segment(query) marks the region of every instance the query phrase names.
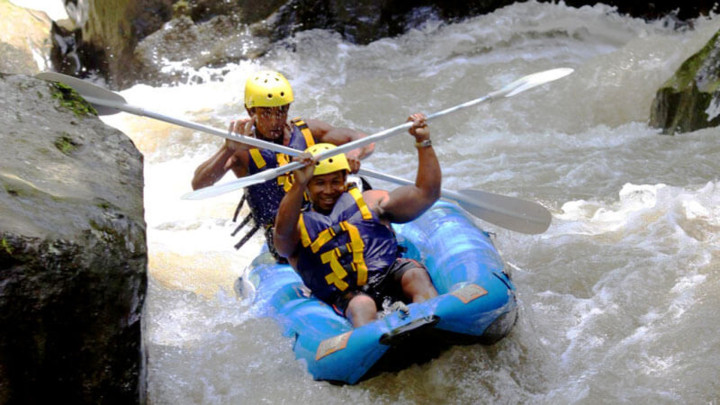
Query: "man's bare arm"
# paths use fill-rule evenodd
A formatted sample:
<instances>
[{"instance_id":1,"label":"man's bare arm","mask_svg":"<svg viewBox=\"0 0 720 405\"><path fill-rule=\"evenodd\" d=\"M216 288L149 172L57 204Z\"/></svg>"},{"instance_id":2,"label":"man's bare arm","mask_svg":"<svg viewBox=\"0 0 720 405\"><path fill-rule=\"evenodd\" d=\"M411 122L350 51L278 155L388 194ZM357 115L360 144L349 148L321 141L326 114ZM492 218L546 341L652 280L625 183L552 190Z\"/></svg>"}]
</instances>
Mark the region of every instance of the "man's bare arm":
<instances>
[{"instance_id":1,"label":"man's bare arm","mask_svg":"<svg viewBox=\"0 0 720 405\"><path fill-rule=\"evenodd\" d=\"M277 211L273 233L273 239L275 248L280 255L288 259L292 256L296 249L300 239L300 233L298 227L298 222L304 198L303 195L309 181L313 177L314 165L309 164L293 172L294 180L292 187L284 196ZM300 160L310 163L312 162L312 158L309 154L305 154Z\"/></svg>"},{"instance_id":2,"label":"man's bare arm","mask_svg":"<svg viewBox=\"0 0 720 405\"><path fill-rule=\"evenodd\" d=\"M247 158L242 151L248 149L249 146L227 139L221 148L210 158L196 168L191 184L194 190L212 185L224 176L228 170L232 169L237 177L244 177L247 173ZM250 136L252 127L255 121L254 117L250 118L245 118L233 121L230 124L229 130L246 136Z\"/></svg>"},{"instance_id":3,"label":"man's bare arm","mask_svg":"<svg viewBox=\"0 0 720 405\"><path fill-rule=\"evenodd\" d=\"M307 124L317 142L331 143L339 146L349 142L367 137L367 133L347 128L337 128L332 126L324 121L311 119L306 121ZM346 153L351 169L354 174L360 168L360 160L370 156L374 150L376 144L372 143L359 148L355 149Z\"/></svg>"},{"instance_id":4,"label":"man's bare arm","mask_svg":"<svg viewBox=\"0 0 720 405\"><path fill-rule=\"evenodd\" d=\"M214 154L211 158L199 165L196 169L191 183L194 190L212 185L225 175L227 171L234 167L236 162L236 158L233 151L229 150L224 144L223 147ZM240 172L235 171L236 175Z\"/></svg>"},{"instance_id":5,"label":"man's bare arm","mask_svg":"<svg viewBox=\"0 0 720 405\"><path fill-rule=\"evenodd\" d=\"M418 169L415 184L400 187L389 192L386 197L378 199L377 208L382 217L396 223L408 222L418 217L440 198L442 176L439 162L432 146L419 146L418 151ZM425 122L425 116L421 114L414 114L408 119L413 121L413 125L409 130L410 134L414 136L417 142L429 141L430 133Z\"/></svg>"}]
</instances>

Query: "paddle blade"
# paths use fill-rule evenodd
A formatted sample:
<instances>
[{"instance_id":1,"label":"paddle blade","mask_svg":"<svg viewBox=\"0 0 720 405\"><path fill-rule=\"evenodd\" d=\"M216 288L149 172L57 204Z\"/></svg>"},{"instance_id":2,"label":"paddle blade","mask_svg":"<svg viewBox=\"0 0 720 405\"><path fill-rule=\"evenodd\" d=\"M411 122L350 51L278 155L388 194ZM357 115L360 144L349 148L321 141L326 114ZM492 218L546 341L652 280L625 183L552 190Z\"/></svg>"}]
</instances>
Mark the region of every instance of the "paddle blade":
<instances>
[{"instance_id":1,"label":"paddle blade","mask_svg":"<svg viewBox=\"0 0 720 405\"><path fill-rule=\"evenodd\" d=\"M182 196L181 199L188 200L198 200L205 199L221 195L253 185L263 183L280 175L284 168L284 167L264 171L253 175L244 177L231 181L222 184L218 184L193 191Z\"/></svg>"},{"instance_id":2,"label":"paddle blade","mask_svg":"<svg viewBox=\"0 0 720 405\"><path fill-rule=\"evenodd\" d=\"M125 98L114 92L93 84L87 81L74 77L55 72L43 72L34 76L40 79L64 83L72 88L95 107L99 115L112 115L120 112L122 110L108 106L114 104L122 105L126 104Z\"/></svg>"},{"instance_id":3,"label":"paddle blade","mask_svg":"<svg viewBox=\"0 0 720 405\"><path fill-rule=\"evenodd\" d=\"M513 231L528 234L539 234L545 232L551 223L552 215L545 207L537 203L512 197L471 189L457 191L463 197L453 199L463 208L472 214L488 222Z\"/></svg>"},{"instance_id":4,"label":"paddle blade","mask_svg":"<svg viewBox=\"0 0 720 405\"><path fill-rule=\"evenodd\" d=\"M575 70L571 68L557 68L529 75L521 79L523 81L518 81L517 86L505 95L505 97L510 97L530 89L549 82L557 80L570 74Z\"/></svg>"},{"instance_id":5,"label":"paddle blade","mask_svg":"<svg viewBox=\"0 0 720 405\"><path fill-rule=\"evenodd\" d=\"M208 187L198 189L192 192L187 193L180 197L185 200L200 200L217 196L237 190L246 186L242 184L238 184L238 180L233 181Z\"/></svg>"}]
</instances>

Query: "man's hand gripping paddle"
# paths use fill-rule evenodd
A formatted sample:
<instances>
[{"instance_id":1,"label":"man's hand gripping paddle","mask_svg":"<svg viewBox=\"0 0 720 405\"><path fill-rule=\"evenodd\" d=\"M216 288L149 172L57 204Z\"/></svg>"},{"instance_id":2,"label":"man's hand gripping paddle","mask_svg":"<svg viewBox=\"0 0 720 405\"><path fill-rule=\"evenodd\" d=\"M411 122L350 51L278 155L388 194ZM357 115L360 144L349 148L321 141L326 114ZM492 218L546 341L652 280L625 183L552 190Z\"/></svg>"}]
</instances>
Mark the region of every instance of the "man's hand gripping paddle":
<instances>
[{"instance_id":1,"label":"man's hand gripping paddle","mask_svg":"<svg viewBox=\"0 0 720 405\"><path fill-rule=\"evenodd\" d=\"M550 225L552 214L540 204L515 198L472 189L456 191L442 189L442 198L456 202L467 211L481 219L507 229L528 234L536 234L544 232ZM127 104L124 98L118 94L80 79L54 72L44 72L35 76L42 79L62 82L72 87L89 102L94 105L100 115L112 114L122 111L141 116L145 116L225 138L249 145L295 156L299 155L301 151L258 139L224 131L203 125L179 119ZM569 68L557 68L525 76L487 95L426 116L428 121L487 101L491 101L503 97L510 97L530 89L566 76L574 71ZM266 181L303 166L301 162L293 162L287 165L223 184L205 188L186 194L182 199L202 199L212 197ZM408 122L316 155L316 159L321 160L401 133L409 128L413 123ZM413 184L410 181L385 174L361 168L360 174L399 184Z\"/></svg>"}]
</instances>

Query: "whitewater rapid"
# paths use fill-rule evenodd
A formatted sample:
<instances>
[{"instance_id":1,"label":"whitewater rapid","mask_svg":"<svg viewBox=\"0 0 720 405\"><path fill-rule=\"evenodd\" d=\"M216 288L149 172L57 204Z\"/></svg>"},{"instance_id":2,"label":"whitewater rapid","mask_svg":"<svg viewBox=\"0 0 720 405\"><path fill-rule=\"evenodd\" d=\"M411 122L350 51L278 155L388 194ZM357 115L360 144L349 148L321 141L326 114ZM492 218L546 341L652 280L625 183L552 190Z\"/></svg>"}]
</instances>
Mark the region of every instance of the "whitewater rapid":
<instances>
[{"instance_id":1,"label":"whitewater rapid","mask_svg":"<svg viewBox=\"0 0 720 405\"><path fill-rule=\"evenodd\" d=\"M290 113L372 133L400 124L413 112L434 112L489 93L522 76L559 66L576 69L571 76L508 99L487 104L432 122L433 141L442 163L445 189L473 188L538 201L553 213L553 225L542 235L518 234L477 221L493 234L518 287L521 318L510 336L494 346L457 346L432 362L344 387L314 381L292 356L292 343L271 320L254 317L251 302L235 296L233 284L263 245L261 232L239 251L234 250L232 215L241 192L201 201L184 201L195 167L214 153L223 139L124 113L102 119L129 135L145 156L145 209L148 228L150 288L145 313L150 403L442 403L717 403L720 392L720 297L720 182L720 130L712 128L670 138L647 126L651 102L658 87L720 28L718 17L695 20L693 29L676 29L668 22L648 22L619 15L607 6L575 8L530 1L451 25L429 21L423 29L362 46L345 43L338 35L318 30L302 33L275 48L261 60L189 71L190 61L167 61L166 67L191 73L187 82L164 87L136 86L121 93L130 104L224 129L231 120L242 116L243 81L254 71L266 67L283 72L293 84L296 99ZM365 167L410 179L416 169L411 138L401 135L378 144Z\"/></svg>"}]
</instances>

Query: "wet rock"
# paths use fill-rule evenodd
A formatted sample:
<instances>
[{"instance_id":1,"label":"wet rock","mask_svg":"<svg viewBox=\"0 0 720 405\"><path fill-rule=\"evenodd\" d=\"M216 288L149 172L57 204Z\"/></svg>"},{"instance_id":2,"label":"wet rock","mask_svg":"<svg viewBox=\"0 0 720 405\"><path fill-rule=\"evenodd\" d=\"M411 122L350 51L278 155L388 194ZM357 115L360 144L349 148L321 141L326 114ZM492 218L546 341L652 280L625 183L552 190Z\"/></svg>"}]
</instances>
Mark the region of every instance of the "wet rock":
<instances>
[{"instance_id":1,"label":"wet rock","mask_svg":"<svg viewBox=\"0 0 720 405\"><path fill-rule=\"evenodd\" d=\"M142 196L143 190L142 156L124 134L103 124L94 113L94 109L69 88L23 75L0 74L0 144L0 263L0 403L142 403L145 397L144 367L145 363L141 340L141 315L147 287L147 250Z\"/></svg>"},{"instance_id":2,"label":"wet rock","mask_svg":"<svg viewBox=\"0 0 720 405\"><path fill-rule=\"evenodd\" d=\"M708 127L714 127L720 125L720 30L706 45L682 64L673 77L668 80L657 92L651 108L650 125L657 128L662 128L663 134L671 134L689 132Z\"/></svg>"},{"instance_id":3,"label":"wet rock","mask_svg":"<svg viewBox=\"0 0 720 405\"><path fill-rule=\"evenodd\" d=\"M565 4L574 7L580 7L600 3L616 7L619 13L649 20L654 20L662 18L668 15L672 15L680 21L685 21L696 18L702 15L709 15L712 10L716 7L717 0L686 0L682 1L672 0L658 0L650 2L643 0L605 0L601 1L581 0L565 0Z\"/></svg>"},{"instance_id":4,"label":"wet rock","mask_svg":"<svg viewBox=\"0 0 720 405\"><path fill-rule=\"evenodd\" d=\"M69 75L79 77L84 74L85 68L78 52L78 44L81 43L81 30L74 28L69 28L61 25L53 21L51 26L52 50L50 56L55 71Z\"/></svg>"},{"instance_id":5,"label":"wet rock","mask_svg":"<svg viewBox=\"0 0 720 405\"><path fill-rule=\"evenodd\" d=\"M225 1L211 0L178 0L174 6L176 14L181 13L190 17L193 21L198 23L207 21L218 16L232 16L238 18L247 24L252 24L267 18L281 7L287 3L287 0L268 0L264 1L246 0Z\"/></svg>"},{"instance_id":6,"label":"wet rock","mask_svg":"<svg viewBox=\"0 0 720 405\"><path fill-rule=\"evenodd\" d=\"M319 29L337 31L348 41L359 44L366 44L381 38L399 35L430 20L457 21L465 18L488 13L516 2L512 0L454 0L450 1L422 0L410 2L399 0L269 0L265 1L243 0L65 0L69 15L75 19L76 26L80 27L77 52L82 67L80 76L96 71L107 78L111 89L123 89L141 81L153 84L184 79L179 72L161 72L158 61L183 61L182 56L199 48L203 49L202 57L191 63L196 64L206 63L212 66L258 57L264 53L270 42L277 42L304 30ZM709 13L715 2L710 0L687 0L683 2L642 2L638 0L607 0L603 2L616 7L620 13L651 19L660 18L672 12L680 25L685 20ZM591 0L566 0L566 4L577 7L599 3ZM207 39L214 35L220 41L213 43ZM172 41L177 41L185 46L180 50ZM222 54L221 49L231 49L227 55ZM192 38L198 38L197 43L191 43Z\"/></svg>"},{"instance_id":7,"label":"wet rock","mask_svg":"<svg viewBox=\"0 0 720 405\"><path fill-rule=\"evenodd\" d=\"M138 63L137 78L141 79L143 83L156 84L179 81L184 82L189 80L198 81L204 79L197 77L188 78L186 68L199 69L203 67L215 67L257 57L266 52L270 44L269 40L252 35L248 27L240 22L237 17L220 15L202 23L196 23L186 16L181 16L170 21L160 30L152 34L139 43L135 51L135 57Z\"/></svg>"},{"instance_id":8,"label":"wet rock","mask_svg":"<svg viewBox=\"0 0 720 405\"><path fill-rule=\"evenodd\" d=\"M49 65L51 48L50 31L51 21L45 13L26 9L16 6L6 0L0 0L0 56L0 71L5 72L27 74L31 75L47 69Z\"/></svg>"},{"instance_id":9,"label":"wet rock","mask_svg":"<svg viewBox=\"0 0 720 405\"><path fill-rule=\"evenodd\" d=\"M137 81L139 65L134 55L135 48L142 39L161 28L164 23L172 18L172 5L175 0L99 0L77 1L66 1L66 8L70 17L74 19L75 25L79 30L76 52L82 65L82 73L78 77L83 77L97 71L107 79L110 87L117 89L129 87Z\"/></svg>"},{"instance_id":10,"label":"wet rock","mask_svg":"<svg viewBox=\"0 0 720 405\"><path fill-rule=\"evenodd\" d=\"M274 41L283 39L300 31L315 29L326 29L338 32L348 41L359 44L366 44L384 37L399 35L432 19L447 21L457 21L465 18L489 13L499 8L515 3L515 0L471 0L457 1L418 0L411 2L399 0L335 0L299 0L258 2L247 0L241 0L229 2L220 0L183 0L192 19L197 22L219 15L238 15L244 23L266 22L266 34ZM680 20L687 20L702 15L708 15L715 5L715 0L658 1L650 2L635 0L606 0L601 2L588 0L565 0L566 5L577 7L602 3L616 7L620 13L647 19L658 19L672 13Z\"/></svg>"},{"instance_id":11,"label":"wet rock","mask_svg":"<svg viewBox=\"0 0 720 405\"><path fill-rule=\"evenodd\" d=\"M429 20L441 20L452 21L476 15L484 14L515 2L511 0L431 1L372 0L338 1L316 0L292 0L277 11L270 29L273 40L280 40L299 31L314 29L328 29L338 32L348 41L360 44L367 44L380 38L400 35L409 29L418 27Z\"/></svg>"}]
</instances>

